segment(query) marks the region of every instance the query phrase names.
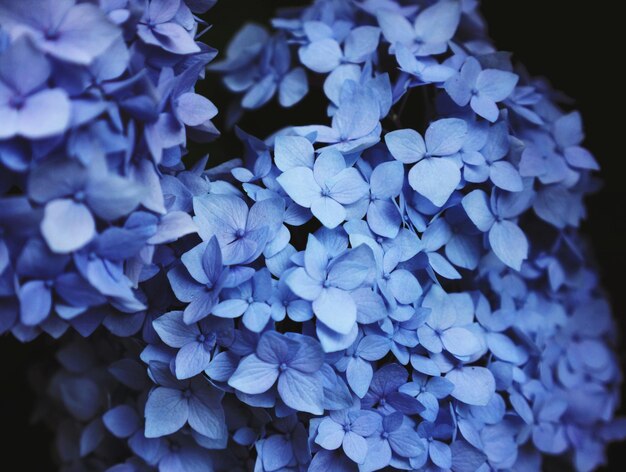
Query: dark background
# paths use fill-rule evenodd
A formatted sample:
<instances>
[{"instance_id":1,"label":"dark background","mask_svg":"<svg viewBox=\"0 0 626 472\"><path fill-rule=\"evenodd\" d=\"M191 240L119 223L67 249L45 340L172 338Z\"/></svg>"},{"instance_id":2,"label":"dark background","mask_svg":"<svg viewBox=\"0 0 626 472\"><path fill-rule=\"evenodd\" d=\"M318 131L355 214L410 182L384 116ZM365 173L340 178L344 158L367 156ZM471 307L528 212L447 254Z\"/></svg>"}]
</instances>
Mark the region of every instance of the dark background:
<instances>
[{"instance_id":1,"label":"dark background","mask_svg":"<svg viewBox=\"0 0 626 472\"><path fill-rule=\"evenodd\" d=\"M617 72L617 63L623 57L618 36L624 26L617 26L622 16L613 12L602 2L589 3L566 0L483 0L483 11L498 49L514 52L515 59L525 64L532 74L548 77L555 86L576 100L577 108L582 112L586 131L586 145L595 155L602 167L601 175L605 183L604 190L588 199L589 216L582 229L591 238L602 274L603 282L610 296L620 331L624 339L626 324L623 320L626 308L622 284L626 255L626 186L623 182L626 157L621 147L626 135L624 92L624 77ZM3 362L0 384L0 426L4 432L0 448L2 468L11 467L3 470L54 471L55 467L51 460L52 436L42 425L31 425L29 420L35 401L25 374L27 367L43 356L53 355L45 338L23 346L8 335L0 339L0 358ZM271 16L273 7L301 4L302 1L221 0L206 16L207 22L215 24L204 40L222 51L229 38L247 18L262 23ZM602 470L624 470L618 466L624 456L621 443L609 448L609 467ZM252 115L242 125L246 130L260 134L275 123L262 122ZM216 79L210 79L201 88L212 99L220 93ZM294 112L281 116L279 124L299 118L302 123L311 119ZM317 110L320 106L314 101L308 101L302 106ZM555 464L551 470L564 471L563 465ZM256 116L268 116L270 110L266 109ZM17 447L30 451L25 456ZM624 366L624 347L620 357Z\"/></svg>"}]
</instances>

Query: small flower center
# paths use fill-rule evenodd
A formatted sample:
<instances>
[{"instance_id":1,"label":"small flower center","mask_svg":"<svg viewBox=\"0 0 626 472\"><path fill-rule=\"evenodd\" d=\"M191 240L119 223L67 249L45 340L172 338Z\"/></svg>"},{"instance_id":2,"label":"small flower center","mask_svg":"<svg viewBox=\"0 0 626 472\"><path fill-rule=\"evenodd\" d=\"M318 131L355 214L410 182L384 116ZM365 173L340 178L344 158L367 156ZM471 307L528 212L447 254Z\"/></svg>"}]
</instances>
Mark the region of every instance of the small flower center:
<instances>
[{"instance_id":1,"label":"small flower center","mask_svg":"<svg viewBox=\"0 0 626 472\"><path fill-rule=\"evenodd\" d=\"M279 369L282 373L283 372L287 369L287 364L283 362L279 365Z\"/></svg>"},{"instance_id":2,"label":"small flower center","mask_svg":"<svg viewBox=\"0 0 626 472\"><path fill-rule=\"evenodd\" d=\"M474 96L478 95L479 92L478 89L474 88L471 89L471 94Z\"/></svg>"},{"instance_id":3,"label":"small flower center","mask_svg":"<svg viewBox=\"0 0 626 472\"><path fill-rule=\"evenodd\" d=\"M59 34L58 30L54 29L55 28L50 28L45 31L44 34L45 39L50 40L54 40L58 39L60 35Z\"/></svg>"},{"instance_id":4,"label":"small flower center","mask_svg":"<svg viewBox=\"0 0 626 472\"><path fill-rule=\"evenodd\" d=\"M386 400L383 396L379 401L379 405L382 407L384 407L386 404Z\"/></svg>"},{"instance_id":5,"label":"small flower center","mask_svg":"<svg viewBox=\"0 0 626 472\"><path fill-rule=\"evenodd\" d=\"M388 280L390 279L391 274L388 272L384 272L383 275L383 279Z\"/></svg>"},{"instance_id":6,"label":"small flower center","mask_svg":"<svg viewBox=\"0 0 626 472\"><path fill-rule=\"evenodd\" d=\"M326 188L325 188L321 190L321 196L326 197L328 197L330 194L330 190Z\"/></svg>"},{"instance_id":7,"label":"small flower center","mask_svg":"<svg viewBox=\"0 0 626 472\"><path fill-rule=\"evenodd\" d=\"M97 258L97 254L96 253L92 251L91 253L90 251L87 257L89 261L90 260L92 261L96 259Z\"/></svg>"},{"instance_id":8,"label":"small flower center","mask_svg":"<svg viewBox=\"0 0 626 472\"><path fill-rule=\"evenodd\" d=\"M79 203L84 201L85 199L85 192L81 190L79 190L74 194L74 198L73 196L74 201L79 202Z\"/></svg>"},{"instance_id":9,"label":"small flower center","mask_svg":"<svg viewBox=\"0 0 626 472\"><path fill-rule=\"evenodd\" d=\"M247 301L248 304L252 304L254 302L254 298L251 296L249 296L246 301Z\"/></svg>"},{"instance_id":10,"label":"small flower center","mask_svg":"<svg viewBox=\"0 0 626 472\"><path fill-rule=\"evenodd\" d=\"M245 234L245 230L240 228L236 230L235 235L237 239L242 239Z\"/></svg>"},{"instance_id":11,"label":"small flower center","mask_svg":"<svg viewBox=\"0 0 626 472\"><path fill-rule=\"evenodd\" d=\"M289 304L289 300L285 300L287 299L283 300L282 305L283 303L283 306L287 307Z\"/></svg>"},{"instance_id":12,"label":"small flower center","mask_svg":"<svg viewBox=\"0 0 626 472\"><path fill-rule=\"evenodd\" d=\"M345 424L343 427L344 431L347 433L351 431L351 425L349 424Z\"/></svg>"},{"instance_id":13,"label":"small flower center","mask_svg":"<svg viewBox=\"0 0 626 472\"><path fill-rule=\"evenodd\" d=\"M324 288L326 288L330 287L330 282L328 280L324 280L323 285Z\"/></svg>"},{"instance_id":14,"label":"small flower center","mask_svg":"<svg viewBox=\"0 0 626 472\"><path fill-rule=\"evenodd\" d=\"M190 399L192 397L192 393L190 389L185 389L182 393L182 395L184 399Z\"/></svg>"},{"instance_id":15,"label":"small flower center","mask_svg":"<svg viewBox=\"0 0 626 472\"><path fill-rule=\"evenodd\" d=\"M10 98L9 102L9 106L14 109L19 110L24 106L26 99L21 95L15 95Z\"/></svg>"},{"instance_id":16,"label":"small flower center","mask_svg":"<svg viewBox=\"0 0 626 472\"><path fill-rule=\"evenodd\" d=\"M54 280L49 279L44 282L45 287L48 288L52 288L54 285Z\"/></svg>"},{"instance_id":17,"label":"small flower center","mask_svg":"<svg viewBox=\"0 0 626 472\"><path fill-rule=\"evenodd\" d=\"M387 439L389 435L389 433L385 431L381 433L381 437L384 439Z\"/></svg>"},{"instance_id":18,"label":"small flower center","mask_svg":"<svg viewBox=\"0 0 626 472\"><path fill-rule=\"evenodd\" d=\"M199 334L197 337L197 341L200 343L204 343L206 339L205 335L203 334Z\"/></svg>"}]
</instances>

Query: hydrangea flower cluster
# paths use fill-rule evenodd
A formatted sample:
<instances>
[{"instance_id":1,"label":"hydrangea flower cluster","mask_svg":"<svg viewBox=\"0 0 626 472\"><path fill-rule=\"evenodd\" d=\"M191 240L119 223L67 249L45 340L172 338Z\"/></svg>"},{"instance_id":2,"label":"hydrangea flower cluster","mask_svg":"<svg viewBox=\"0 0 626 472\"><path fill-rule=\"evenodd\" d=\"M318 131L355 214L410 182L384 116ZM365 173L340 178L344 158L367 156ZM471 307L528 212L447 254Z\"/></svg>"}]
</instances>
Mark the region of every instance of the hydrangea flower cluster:
<instances>
[{"instance_id":1,"label":"hydrangea flower cluster","mask_svg":"<svg viewBox=\"0 0 626 472\"><path fill-rule=\"evenodd\" d=\"M578 233L585 195L597 188L595 159L584 147L580 114L566 109L548 84L530 77L490 43L476 1L317 0L306 8L290 9L272 21L274 31L249 23L233 38L223 60L208 66L235 96L228 122L277 98L282 107L294 106L310 92L327 99L325 123L289 126L262 140L237 129L243 157L205 169L206 159L185 169L186 138L205 141L219 134L211 122L218 110L193 88L216 52L198 41L199 17L214 4L209 0L0 1L0 114L8 124L0 132L1 187L0 328L26 342L43 331L58 338L69 328L52 378L35 377L47 387L46 416L58 433L57 447L63 470L142 471L302 471L451 470L458 472L498 470L539 471L545 456L562 456L583 472L603 464L607 442L626 438L626 421L616 417L621 376L615 353L615 329L585 242Z\"/></svg>"}]
</instances>

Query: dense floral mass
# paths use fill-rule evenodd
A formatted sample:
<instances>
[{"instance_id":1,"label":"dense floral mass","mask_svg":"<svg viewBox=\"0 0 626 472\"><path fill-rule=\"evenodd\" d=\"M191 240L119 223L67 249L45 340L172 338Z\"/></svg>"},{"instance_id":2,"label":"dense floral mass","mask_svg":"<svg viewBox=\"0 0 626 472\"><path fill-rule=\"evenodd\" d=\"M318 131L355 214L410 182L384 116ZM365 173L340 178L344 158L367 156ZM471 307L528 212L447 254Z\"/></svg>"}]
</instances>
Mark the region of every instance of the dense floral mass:
<instances>
[{"instance_id":1,"label":"dense floral mass","mask_svg":"<svg viewBox=\"0 0 626 472\"><path fill-rule=\"evenodd\" d=\"M117 472L452 470L456 472L499 470L539 471L545 456L562 456L583 472L604 463L606 443L626 437L626 421L615 418L621 378L610 311L578 227L585 214L583 197L596 188L597 162L583 146L581 116L563 105L546 82L532 78L489 42L476 1L316 0L310 7L285 10L268 28L249 23L234 37L221 60L211 63L217 52L199 41L213 0L0 0L0 330L26 342L44 333L60 340L57 372L39 379L48 421L57 433L56 450L63 471L94 470ZM194 88L207 71L220 74L233 99L228 122L275 99L283 107L295 106L309 93L328 101L326 121L287 127L262 140L237 129L245 156L207 168L207 159L185 168L187 139L203 143L220 135L211 121L218 109Z\"/></svg>"}]
</instances>

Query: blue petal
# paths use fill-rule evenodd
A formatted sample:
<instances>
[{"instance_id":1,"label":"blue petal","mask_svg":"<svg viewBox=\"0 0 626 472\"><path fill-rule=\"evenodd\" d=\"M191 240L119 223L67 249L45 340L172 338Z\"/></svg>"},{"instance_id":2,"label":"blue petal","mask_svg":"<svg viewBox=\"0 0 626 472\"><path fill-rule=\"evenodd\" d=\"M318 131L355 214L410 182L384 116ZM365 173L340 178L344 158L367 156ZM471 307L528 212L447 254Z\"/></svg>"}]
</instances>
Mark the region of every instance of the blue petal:
<instances>
[{"instance_id":1,"label":"blue petal","mask_svg":"<svg viewBox=\"0 0 626 472\"><path fill-rule=\"evenodd\" d=\"M208 367L211 359L211 354L201 342L194 341L183 345L176 355L175 370L176 377L179 379L185 379L190 378L200 373Z\"/></svg>"},{"instance_id":2,"label":"blue petal","mask_svg":"<svg viewBox=\"0 0 626 472\"><path fill-rule=\"evenodd\" d=\"M310 208L313 203L321 194L321 188L314 178L313 172L309 167L291 167L275 179L295 203L306 208Z\"/></svg>"},{"instance_id":3,"label":"blue petal","mask_svg":"<svg viewBox=\"0 0 626 472\"><path fill-rule=\"evenodd\" d=\"M345 435L345 432L342 425L334 421L329 417L325 417L319 424L317 431L317 435L315 439L315 442L327 450L334 450L339 448L342 444L343 439Z\"/></svg>"},{"instance_id":4,"label":"blue petal","mask_svg":"<svg viewBox=\"0 0 626 472\"><path fill-rule=\"evenodd\" d=\"M448 445L440 441L435 440L430 443L429 448L429 455L431 459L435 465L444 469L449 469L452 464L452 453Z\"/></svg>"},{"instance_id":5,"label":"blue petal","mask_svg":"<svg viewBox=\"0 0 626 472\"><path fill-rule=\"evenodd\" d=\"M345 57L347 61L356 63L363 62L377 49L379 41L380 29L372 26L361 26L353 29L345 40L344 49Z\"/></svg>"},{"instance_id":6,"label":"blue petal","mask_svg":"<svg viewBox=\"0 0 626 472\"><path fill-rule=\"evenodd\" d=\"M265 362L258 358L255 354L251 354L242 360L238 365L237 369L228 382L230 386L246 394L259 394L265 392L275 383L279 373L278 366Z\"/></svg>"},{"instance_id":7,"label":"blue petal","mask_svg":"<svg viewBox=\"0 0 626 472\"><path fill-rule=\"evenodd\" d=\"M370 361L377 361L383 358L389 351L391 341L386 337L374 334L372 335L368 335L362 338L357 347L356 354L363 359Z\"/></svg>"},{"instance_id":8,"label":"blue petal","mask_svg":"<svg viewBox=\"0 0 626 472\"><path fill-rule=\"evenodd\" d=\"M486 96L482 95L473 95L470 102L472 108L476 114L484 118L493 123L497 121L499 114L499 110L495 102L490 98Z\"/></svg>"},{"instance_id":9,"label":"blue petal","mask_svg":"<svg viewBox=\"0 0 626 472\"><path fill-rule=\"evenodd\" d=\"M425 197L438 207L442 207L447 201L460 182L461 180L461 174L457 166L452 161L440 158L430 158L422 160L413 166L409 173L408 179L411 186L414 190Z\"/></svg>"},{"instance_id":10,"label":"blue petal","mask_svg":"<svg viewBox=\"0 0 626 472\"><path fill-rule=\"evenodd\" d=\"M143 196L144 191L143 187L134 185L127 179L113 175L102 178L98 178L90 181L86 189L86 199L88 204L95 214L104 219L111 221L126 215L136 208L139 204Z\"/></svg>"},{"instance_id":11,"label":"blue petal","mask_svg":"<svg viewBox=\"0 0 626 472\"><path fill-rule=\"evenodd\" d=\"M284 76L279 86L279 103L285 107L291 107L300 101L308 92L308 82L306 74L303 68L297 67L292 70Z\"/></svg>"},{"instance_id":12,"label":"blue petal","mask_svg":"<svg viewBox=\"0 0 626 472\"><path fill-rule=\"evenodd\" d=\"M324 398L323 387L323 381L320 373L312 374L305 374L293 369L287 369L279 375L278 384L278 391L281 398L286 405L298 411L306 412L318 415L324 413L323 402Z\"/></svg>"},{"instance_id":13,"label":"blue petal","mask_svg":"<svg viewBox=\"0 0 626 472\"><path fill-rule=\"evenodd\" d=\"M451 327L443 332L441 336L441 341L445 349L452 354L458 356L470 356L480 351L481 345L474 333L467 329L462 327Z\"/></svg>"},{"instance_id":14,"label":"blue petal","mask_svg":"<svg viewBox=\"0 0 626 472\"><path fill-rule=\"evenodd\" d=\"M366 440L362 437L351 431L350 431L345 434L343 441L343 449L346 455L352 460L358 464L363 464L365 460L368 450L367 444Z\"/></svg>"},{"instance_id":15,"label":"blue petal","mask_svg":"<svg viewBox=\"0 0 626 472\"><path fill-rule=\"evenodd\" d=\"M249 305L247 301L239 299L227 299L217 304L213 309L212 314L219 317L224 318L236 318L242 315L247 309Z\"/></svg>"},{"instance_id":16,"label":"blue petal","mask_svg":"<svg viewBox=\"0 0 626 472\"><path fill-rule=\"evenodd\" d=\"M388 281L388 286L391 292L398 302L404 304L410 304L417 300L422 295L422 289L416 278L408 270L400 269L392 272Z\"/></svg>"},{"instance_id":17,"label":"blue petal","mask_svg":"<svg viewBox=\"0 0 626 472\"><path fill-rule=\"evenodd\" d=\"M297 295L308 301L315 301L319 296L322 289L322 281L314 279L308 275L304 268L297 268L286 277L286 282L290 289Z\"/></svg>"},{"instance_id":18,"label":"blue petal","mask_svg":"<svg viewBox=\"0 0 626 472\"><path fill-rule=\"evenodd\" d=\"M398 196L401 192L404 180L404 170L401 163L392 161L393 162L385 162L375 167L370 177L370 187L372 195L373 195L381 199L386 199Z\"/></svg>"},{"instance_id":19,"label":"blue petal","mask_svg":"<svg viewBox=\"0 0 626 472\"><path fill-rule=\"evenodd\" d=\"M327 228L332 229L336 227L346 219L346 211L343 206L330 197L323 196L313 200L311 207L311 211L316 218Z\"/></svg>"},{"instance_id":20,"label":"blue petal","mask_svg":"<svg viewBox=\"0 0 626 472\"><path fill-rule=\"evenodd\" d=\"M333 287L329 287L322 290L319 296L313 302L313 310L317 318L332 330L340 334L348 334L353 328L356 322L356 305L350 294L343 290Z\"/></svg>"},{"instance_id":21,"label":"blue petal","mask_svg":"<svg viewBox=\"0 0 626 472\"><path fill-rule=\"evenodd\" d=\"M146 403L145 412L146 423L145 426L145 436L148 438L156 438L174 433L184 426L188 418L189 410L187 401L183 396L180 390L162 387L159 387L151 392Z\"/></svg>"},{"instance_id":22,"label":"blue petal","mask_svg":"<svg viewBox=\"0 0 626 472\"><path fill-rule=\"evenodd\" d=\"M199 229L199 234L204 241L208 241L214 234L220 243L222 250L232 239L232 234L239 230L245 229L248 215L248 207L242 199L236 196L211 194L193 198L193 207L195 215L194 219Z\"/></svg>"},{"instance_id":23,"label":"blue petal","mask_svg":"<svg viewBox=\"0 0 626 472\"><path fill-rule=\"evenodd\" d=\"M140 422L137 413L133 408L128 405L120 405L109 410L103 415L102 419L107 429L114 435L119 438L127 438L140 428Z\"/></svg>"},{"instance_id":24,"label":"blue petal","mask_svg":"<svg viewBox=\"0 0 626 472\"><path fill-rule=\"evenodd\" d=\"M457 153L463 145L467 136L467 125L465 121L457 118L449 118L447 119L441 119L432 123L428 128L425 134L426 147L429 153L433 156L448 156Z\"/></svg>"},{"instance_id":25,"label":"blue petal","mask_svg":"<svg viewBox=\"0 0 626 472\"><path fill-rule=\"evenodd\" d=\"M200 332L196 325L187 325L183 320L183 312L179 311L173 311L164 314L152 322L154 329L162 340L171 347L179 348L191 342L195 341Z\"/></svg>"},{"instance_id":26,"label":"blue petal","mask_svg":"<svg viewBox=\"0 0 626 472\"><path fill-rule=\"evenodd\" d=\"M480 94L486 96L494 102L499 102L504 100L512 93L519 78L517 75L510 72L493 69L486 69L479 74L476 83L476 87Z\"/></svg>"},{"instance_id":27,"label":"blue petal","mask_svg":"<svg viewBox=\"0 0 626 472\"><path fill-rule=\"evenodd\" d=\"M523 262L528 256L528 242L524 233L516 224L506 220L502 220L494 224L489 232L489 242L493 251L500 260L510 267L519 271Z\"/></svg>"},{"instance_id":28,"label":"blue petal","mask_svg":"<svg viewBox=\"0 0 626 472\"><path fill-rule=\"evenodd\" d=\"M273 471L284 469L293 459L293 455L292 442L282 435L277 434L269 436L263 443L262 448L262 459L264 470Z\"/></svg>"},{"instance_id":29,"label":"blue petal","mask_svg":"<svg viewBox=\"0 0 626 472\"><path fill-rule=\"evenodd\" d=\"M375 200L369 204L367 214L367 222L371 230L378 235L389 238L395 238L399 231L402 220L400 212L396 205L390 201L380 200Z\"/></svg>"},{"instance_id":30,"label":"blue petal","mask_svg":"<svg viewBox=\"0 0 626 472\"><path fill-rule=\"evenodd\" d=\"M25 325L32 326L36 325L43 321L48 315L52 306L52 296L51 289L47 287L44 281L32 280L23 285L19 291L20 307L20 319Z\"/></svg>"},{"instance_id":31,"label":"blue petal","mask_svg":"<svg viewBox=\"0 0 626 472\"><path fill-rule=\"evenodd\" d=\"M415 457L419 455L425 450L419 437L415 431L405 427L402 427L397 430L389 434L389 443L393 451L397 454L403 457Z\"/></svg>"},{"instance_id":32,"label":"blue petal","mask_svg":"<svg viewBox=\"0 0 626 472\"><path fill-rule=\"evenodd\" d=\"M379 124L379 107L378 100L374 92L369 88L359 86L350 80L343 86L340 101L340 105L333 118L332 122L333 128L339 132L339 136L344 140L349 138L355 139L364 137L373 132Z\"/></svg>"},{"instance_id":33,"label":"blue petal","mask_svg":"<svg viewBox=\"0 0 626 472\"><path fill-rule=\"evenodd\" d=\"M274 160L277 167L284 172L295 167L304 167L313 168L314 158L314 149L310 141L304 137L296 136L277 136L275 140L274 151Z\"/></svg>"},{"instance_id":34,"label":"blue petal","mask_svg":"<svg viewBox=\"0 0 626 472\"><path fill-rule=\"evenodd\" d=\"M361 398L367 393L373 376L373 370L370 363L358 357L351 359L348 364L348 367L346 371L346 377L349 385L353 392L360 398Z\"/></svg>"},{"instance_id":35,"label":"blue petal","mask_svg":"<svg viewBox=\"0 0 626 472\"><path fill-rule=\"evenodd\" d=\"M403 129L390 132L385 135L385 142L390 152L395 159L403 163L407 164L416 162L423 158L426 151L426 146L423 138L417 131L410 129Z\"/></svg>"},{"instance_id":36,"label":"blue petal","mask_svg":"<svg viewBox=\"0 0 626 472\"><path fill-rule=\"evenodd\" d=\"M324 38L316 41L299 49L299 56L300 60L303 64L314 72L323 73L329 72L338 66L343 55L339 44L334 39L328 38Z\"/></svg>"},{"instance_id":37,"label":"blue petal","mask_svg":"<svg viewBox=\"0 0 626 472\"><path fill-rule=\"evenodd\" d=\"M242 319L243 324L251 331L259 333L265 328L270 318L270 314L271 310L270 306L265 303L253 302L245 312Z\"/></svg>"},{"instance_id":38,"label":"blue petal","mask_svg":"<svg viewBox=\"0 0 626 472\"><path fill-rule=\"evenodd\" d=\"M344 205L354 203L365 196L368 191L368 185L362 177L360 173L354 168L342 169L338 174L325 181L330 194L331 198Z\"/></svg>"},{"instance_id":39,"label":"blue petal","mask_svg":"<svg viewBox=\"0 0 626 472\"><path fill-rule=\"evenodd\" d=\"M224 412L220 403L211 398L211 394L202 396L196 394L191 397L189 404L188 422L191 428L204 436L213 439L220 439L225 437L228 433L225 421Z\"/></svg>"},{"instance_id":40,"label":"blue petal","mask_svg":"<svg viewBox=\"0 0 626 472\"><path fill-rule=\"evenodd\" d=\"M414 26L415 32L423 42L438 44L436 43L447 43L454 35L461 19L461 8L459 2L439 2L421 11L417 17Z\"/></svg>"},{"instance_id":41,"label":"blue petal","mask_svg":"<svg viewBox=\"0 0 626 472\"><path fill-rule=\"evenodd\" d=\"M390 43L393 44L397 43L408 44L412 43L415 37L415 33L412 26L404 16L398 13L381 9L377 14L378 23L381 28L386 40Z\"/></svg>"},{"instance_id":42,"label":"blue petal","mask_svg":"<svg viewBox=\"0 0 626 472\"><path fill-rule=\"evenodd\" d=\"M65 253L71 252L82 247L90 241L96 234L94 219L89 210L83 204L67 199L59 199L51 202L47 205L44 211L44 218L41 225L41 231L49 246L54 252Z\"/></svg>"},{"instance_id":43,"label":"blue petal","mask_svg":"<svg viewBox=\"0 0 626 472\"><path fill-rule=\"evenodd\" d=\"M511 163L504 161L496 161L490 167L490 177L493 183L498 187L511 192L517 192L523 190L523 183L518 171Z\"/></svg>"},{"instance_id":44,"label":"blue petal","mask_svg":"<svg viewBox=\"0 0 626 472\"><path fill-rule=\"evenodd\" d=\"M489 200L485 192L481 190L474 190L465 196L462 201L462 205L471 221L475 224L477 228L483 232L487 232L492 227L496 220L490 208Z\"/></svg>"},{"instance_id":45,"label":"blue petal","mask_svg":"<svg viewBox=\"0 0 626 472\"><path fill-rule=\"evenodd\" d=\"M493 375L486 367L467 366L454 369L446 375L446 379L450 381L454 385L454 389L450 394L455 398L470 405L487 405L495 392L495 381Z\"/></svg>"}]
</instances>

